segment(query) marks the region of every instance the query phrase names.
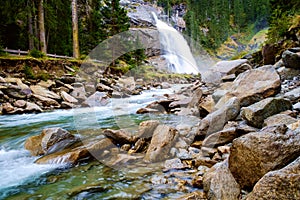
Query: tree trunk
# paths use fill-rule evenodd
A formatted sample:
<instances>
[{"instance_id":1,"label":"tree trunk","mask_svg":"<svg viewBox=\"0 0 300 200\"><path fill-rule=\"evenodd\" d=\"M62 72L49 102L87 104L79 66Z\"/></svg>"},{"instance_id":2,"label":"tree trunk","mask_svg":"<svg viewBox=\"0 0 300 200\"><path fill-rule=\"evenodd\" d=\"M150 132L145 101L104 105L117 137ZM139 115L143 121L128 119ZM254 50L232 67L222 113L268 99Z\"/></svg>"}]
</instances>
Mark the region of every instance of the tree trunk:
<instances>
[{"instance_id":1,"label":"tree trunk","mask_svg":"<svg viewBox=\"0 0 300 200\"><path fill-rule=\"evenodd\" d=\"M39 0L38 11L38 15L39 31L40 45L40 49L42 52L46 54L47 52L46 41L45 32L44 15L44 11L43 0Z\"/></svg>"},{"instance_id":2,"label":"tree trunk","mask_svg":"<svg viewBox=\"0 0 300 200\"><path fill-rule=\"evenodd\" d=\"M72 11L72 21L73 43L73 57L78 58L80 57L79 49L79 45L78 30L78 21L77 4L77 0L72 0L72 5L71 3Z\"/></svg>"},{"instance_id":3,"label":"tree trunk","mask_svg":"<svg viewBox=\"0 0 300 200\"><path fill-rule=\"evenodd\" d=\"M28 14L28 29L29 35L28 33L29 45L29 50L30 50L34 49L34 40L33 36L34 38L33 27L33 22L31 12L29 16Z\"/></svg>"}]
</instances>

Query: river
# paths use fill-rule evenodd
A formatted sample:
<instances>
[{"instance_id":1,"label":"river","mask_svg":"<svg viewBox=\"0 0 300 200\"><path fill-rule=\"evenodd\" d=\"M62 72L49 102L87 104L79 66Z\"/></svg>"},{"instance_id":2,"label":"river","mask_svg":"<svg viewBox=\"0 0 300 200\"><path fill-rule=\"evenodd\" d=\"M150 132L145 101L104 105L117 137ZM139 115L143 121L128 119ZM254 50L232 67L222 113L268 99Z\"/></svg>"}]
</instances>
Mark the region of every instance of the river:
<instances>
[{"instance_id":1,"label":"river","mask_svg":"<svg viewBox=\"0 0 300 200\"><path fill-rule=\"evenodd\" d=\"M132 129L137 128L140 122L149 119L158 119L164 123L176 125L180 119L174 115L139 115L135 114L136 110L154 101L161 95L174 92L174 88L161 90L155 89L145 91L140 95L122 99L111 99L111 101L107 106L94 108L82 108L67 110L57 110L36 114L10 115L0 116L0 199L113 199L152 199L173 198L181 193L176 191L176 186L165 185L163 182L153 187L153 183L162 181L158 177L164 176L158 165L154 166L147 166L136 168L132 171L123 171L110 168L101 163L96 161L83 163L74 167L70 167L63 164L40 165L33 163L37 158L30 155L28 151L24 149L24 142L30 136L39 134L44 128L57 127L61 127L75 134L81 135L87 132L91 132L107 128L124 128Z\"/></svg>"}]
</instances>

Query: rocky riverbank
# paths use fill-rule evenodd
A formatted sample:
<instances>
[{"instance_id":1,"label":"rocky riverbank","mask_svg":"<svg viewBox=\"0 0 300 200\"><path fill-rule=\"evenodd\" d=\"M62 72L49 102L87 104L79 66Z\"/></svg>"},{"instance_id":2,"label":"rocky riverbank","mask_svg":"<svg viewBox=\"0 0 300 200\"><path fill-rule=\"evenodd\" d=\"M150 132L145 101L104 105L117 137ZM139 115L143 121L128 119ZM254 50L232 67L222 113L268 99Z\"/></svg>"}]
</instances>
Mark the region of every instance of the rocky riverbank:
<instances>
[{"instance_id":1,"label":"rocky riverbank","mask_svg":"<svg viewBox=\"0 0 300 200\"><path fill-rule=\"evenodd\" d=\"M186 121L176 126L167 125L155 120L144 121L140 123L137 131L131 131L126 129L114 130L108 129L99 131L96 138L80 138L60 128L45 129L40 135L31 137L26 140L25 147L35 156L41 156L35 163L59 163L64 162L73 165L89 159L96 158L107 165L119 169L141 167L154 163L159 163L163 170L163 175L152 181L153 185L168 184L177 185L178 192L188 193L179 199L276 199L299 199L300 170L300 102L300 48L295 48L284 51L281 60L274 65L254 66L246 59L231 61L221 61L215 65L210 73L190 86L185 87L175 94L171 95L164 95L161 100L152 103L136 113L156 115L170 113L178 115L183 115ZM189 188L199 188L196 191ZM218 77L218 81L212 79Z\"/></svg>"},{"instance_id":2,"label":"rocky riverbank","mask_svg":"<svg viewBox=\"0 0 300 200\"><path fill-rule=\"evenodd\" d=\"M55 60L44 60L15 58L13 59L0 59L0 66L1 71L0 78L0 113L6 114L36 113L56 109L65 109L81 107L89 107L106 105L111 97L118 98L127 97L131 95L137 95L151 87L159 87L163 88L170 87L170 83L187 83L195 79L191 76L177 75L168 74L161 71L151 71L152 77L145 79L132 77L127 74L123 75L120 71L105 73L105 67L90 63L79 61ZM135 73L137 77L147 76L147 70L141 74ZM90 74L87 79L85 74L88 69ZM81 68L83 64L85 72L83 73ZM147 69L152 67L148 65Z\"/></svg>"}]
</instances>

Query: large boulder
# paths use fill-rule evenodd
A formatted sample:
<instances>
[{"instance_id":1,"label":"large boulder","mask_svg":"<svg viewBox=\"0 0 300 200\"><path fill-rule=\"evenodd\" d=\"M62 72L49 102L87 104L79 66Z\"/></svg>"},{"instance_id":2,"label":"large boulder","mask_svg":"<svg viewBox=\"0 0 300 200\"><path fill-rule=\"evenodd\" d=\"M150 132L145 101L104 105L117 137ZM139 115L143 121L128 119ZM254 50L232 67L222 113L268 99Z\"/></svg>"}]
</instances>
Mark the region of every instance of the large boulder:
<instances>
[{"instance_id":1,"label":"large boulder","mask_svg":"<svg viewBox=\"0 0 300 200\"><path fill-rule=\"evenodd\" d=\"M250 105L263 99L268 97L273 96L279 92L281 88L281 81L279 76L275 69L271 66L264 66L256 69L250 70L240 74L234 81L232 87L228 90L230 91L218 101L225 102L233 96L238 98L242 107Z\"/></svg>"},{"instance_id":2,"label":"large boulder","mask_svg":"<svg viewBox=\"0 0 300 200\"><path fill-rule=\"evenodd\" d=\"M39 85L31 85L30 88L34 94L48 98L54 99L56 100L60 100L61 98L60 96L44 87L43 87Z\"/></svg>"},{"instance_id":3,"label":"large boulder","mask_svg":"<svg viewBox=\"0 0 300 200\"><path fill-rule=\"evenodd\" d=\"M263 199L268 200L270 199L275 200L283 200L281 199L293 200L300 199L300 156L296 160L285 167L279 170L269 172L265 175L258 181L254 187L252 192L247 196L246 200L259 200Z\"/></svg>"},{"instance_id":4,"label":"large boulder","mask_svg":"<svg viewBox=\"0 0 300 200\"><path fill-rule=\"evenodd\" d=\"M220 61L213 66L212 68L213 72L220 73L221 73L221 76L229 75L231 74L235 74L236 76L243 72L253 68L249 65L249 64L247 59L237 59L239 60L224 61Z\"/></svg>"},{"instance_id":5,"label":"large boulder","mask_svg":"<svg viewBox=\"0 0 300 200\"><path fill-rule=\"evenodd\" d=\"M300 69L300 52L294 51L293 49L289 49L289 50L284 51L282 55L282 59L285 66L285 67L289 68Z\"/></svg>"},{"instance_id":6,"label":"large boulder","mask_svg":"<svg viewBox=\"0 0 300 200\"><path fill-rule=\"evenodd\" d=\"M207 195L208 200L237 200L239 199L240 191L240 187L238 183L236 181L228 168L228 160L226 160L221 163L218 163L213 166L209 171L204 174L203 184L204 186L204 190Z\"/></svg>"},{"instance_id":7,"label":"large boulder","mask_svg":"<svg viewBox=\"0 0 300 200\"><path fill-rule=\"evenodd\" d=\"M198 132L198 135L205 136L209 135L218 131L222 130L225 124L229 121L234 119L238 116L240 109L240 105L238 100L236 97L232 97L234 98L229 99L226 104L222 107L211 113L201 120Z\"/></svg>"},{"instance_id":8,"label":"large boulder","mask_svg":"<svg viewBox=\"0 0 300 200\"><path fill-rule=\"evenodd\" d=\"M259 128L261 128L265 119L273 115L281 112L287 110L292 109L292 104L289 100L282 98L276 98L270 97L249 106L241 109L241 115L244 120L246 120L249 125Z\"/></svg>"},{"instance_id":9,"label":"large boulder","mask_svg":"<svg viewBox=\"0 0 300 200\"><path fill-rule=\"evenodd\" d=\"M60 151L70 146L76 142L77 142L79 138L71 134L67 131L63 129L59 128L47 128L49 129L44 129L40 135L30 137L26 140L25 145L25 149L29 150L32 155L35 156L41 155L48 154Z\"/></svg>"},{"instance_id":10,"label":"large boulder","mask_svg":"<svg viewBox=\"0 0 300 200\"><path fill-rule=\"evenodd\" d=\"M147 162L156 162L161 161L168 158L169 157L169 153L171 149L175 143L178 137L179 133L177 130L166 125L159 125L155 130L149 146L145 156L144 159Z\"/></svg>"},{"instance_id":11,"label":"large boulder","mask_svg":"<svg viewBox=\"0 0 300 200\"><path fill-rule=\"evenodd\" d=\"M242 188L251 189L260 178L270 171L279 169L285 166L299 156L300 156L300 134L288 129L285 125L266 127L258 132L249 133L234 140L231 149L229 160L229 168L235 178Z\"/></svg>"}]
</instances>

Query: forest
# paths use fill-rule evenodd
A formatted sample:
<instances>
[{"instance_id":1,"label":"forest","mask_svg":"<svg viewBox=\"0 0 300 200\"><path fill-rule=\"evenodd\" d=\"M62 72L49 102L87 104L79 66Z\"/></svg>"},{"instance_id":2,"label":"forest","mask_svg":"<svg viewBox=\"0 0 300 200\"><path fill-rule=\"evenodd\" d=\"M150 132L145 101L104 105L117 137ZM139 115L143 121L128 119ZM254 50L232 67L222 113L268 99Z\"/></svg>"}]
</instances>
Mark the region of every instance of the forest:
<instances>
[{"instance_id":1,"label":"forest","mask_svg":"<svg viewBox=\"0 0 300 200\"><path fill-rule=\"evenodd\" d=\"M0 16L2 20L0 31L0 48L4 48L28 50L36 49L44 53L48 52L63 55L73 56L77 58L83 57L89 53L97 44L115 34L128 30L130 27L130 19L127 17L125 8L121 7L118 0L72 0L67 1L59 0L3 0L0 10ZM186 6L187 10L184 16L187 28L185 34L198 43L208 49L215 49L221 45L224 41L234 33L245 32L249 34L253 34L266 27L270 27L269 32L269 41L275 42L285 37L285 33L290 26L291 20L299 11L299 1L292 0L287 3L286 1L264 0L213 0L209 1L205 0L159 0L157 1L149 0L150 3L156 3L164 8L169 15L174 5L183 4Z\"/></svg>"}]
</instances>

